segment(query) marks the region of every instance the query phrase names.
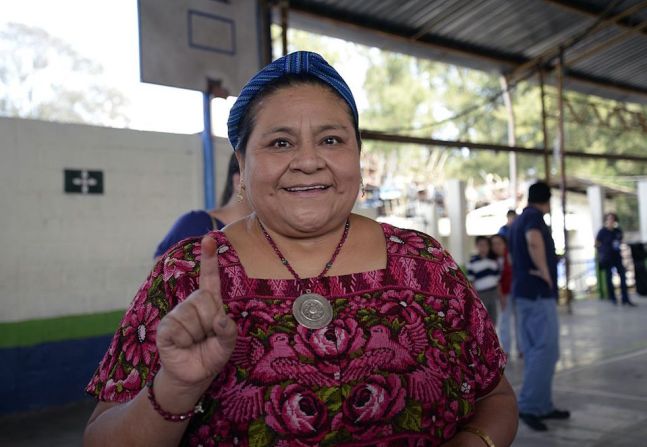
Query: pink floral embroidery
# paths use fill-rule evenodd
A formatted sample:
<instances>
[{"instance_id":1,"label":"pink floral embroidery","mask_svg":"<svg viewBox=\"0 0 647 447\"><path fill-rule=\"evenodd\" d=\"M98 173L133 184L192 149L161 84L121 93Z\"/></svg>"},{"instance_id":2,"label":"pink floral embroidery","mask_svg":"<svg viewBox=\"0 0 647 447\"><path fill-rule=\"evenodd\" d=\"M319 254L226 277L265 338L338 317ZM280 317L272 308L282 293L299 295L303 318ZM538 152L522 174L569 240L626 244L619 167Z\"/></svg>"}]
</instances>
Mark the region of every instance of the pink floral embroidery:
<instances>
[{"instance_id":1,"label":"pink floral embroidery","mask_svg":"<svg viewBox=\"0 0 647 447\"><path fill-rule=\"evenodd\" d=\"M386 302L380 309L380 313L388 315L402 314L407 321L411 321L416 318L423 318L426 316L426 312L418 302L414 298L414 292L410 290L404 290L400 291L390 290L383 294L383 298Z\"/></svg>"},{"instance_id":2,"label":"pink floral embroidery","mask_svg":"<svg viewBox=\"0 0 647 447\"><path fill-rule=\"evenodd\" d=\"M125 355L125 359L132 363L132 365L138 365L142 360L149 366L153 354L156 350L155 338L157 325L159 321L159 311L149 303L144 306L133 309L126 319L126 326L123 330L124 341L122 349Z\"/></svg>"},{"instance_id":3,"label":"pink floral embroidery","mask_svg":"<svg viewBox=\"0 0 647 447\"><path fill-rule=\"evenodd\" d=\"M120 380L114 381L113 379L109 379L106 383L105 394L108 401L123 401L128 400L138 393L141 388L141 379L139 373L136 369L132 369L130 373L125 380Z\"/></svg>"},{"instance_id":4,"label":"pink floral embroidery","mask_svg":"<svg viewBox=\"0 0 647 447\"><path fill-rule=\"evenodd\" d=\"M300 293L294 280L267 280L247 278L233 247L221 231L210 232L219 247L222 295L226 310L238 325L239 335L230 361L212 383L205 397L206 413L194 416L180 444L192 446L276 445L285 447L325 445L418 445L439 446L452 437L460 424L472 414L475 402L497 384L506 360L488 316L465 277L439 243L423 234L382 224L387 248L387 269L327 278L311 287L331 301L334 313L333 321L325 328L310 330L299 325L292 314L292 302ZM123 402L134 398L158 367L154 356L156 329L161 318L196 289L199 275L200 241L188 240L158 261L137 294L87 390L101 400Z\"/></svg>"},{"instance_id":5,"label":"pink floral embroidery","mask_svg":"<svg viewBox=\"0 0 647 447\"><path fill-rule=\"evenodd\" d=\"M176 250L170 253L172 255L164 259L163 276L164 281L167 281L171 278L177 278L184 274L193 270L196 265L194 261L191 261L180 258L182 255L182 251Z\"/></svg>"},{"instance_id":6,"label":"pink floral embroidery","mask_svg":"<svg viewBox=\"0 0 647 447\"><path fill-rule=\"evenodd\" d=\"M426 247L424 241L420 235L413 231L401 230L395 232L389 236L390 244L388 244L388 251L393 254L406 255L418 255L420 251Z\"/></svg>"},{"instance_id":7,"label":"pink floral embroidery","mask_svg":"<svg viewBox=\"0 0 647 447\"><path fill-rule=\"evenodd\" d=\"M211 427L207 425L202 425L190 436L189 441L189 447L215 447L217 442L213 439Z\"/></svg>"},{"instance_id":8,"label":"pink floral embroidery","mask_svg":"<svg viewBox=\"0 0 647 447\"><path fill-rule=\"evenodd\" d=\"M366 342L363 332L355 320L348 318L344 320L337 319L333 321L330 326L313 331L301 326L297 326L297 335L295 338L295 350L299 353L307 357L312 358L319 357L323 359L329 359L343 356L357 352Z\"/></svg>"},{"instance_id":9,"label":"pink floral embroidery","mask_svg":"<svg viewBox=\"0 0 647 447\"><path fill-rule=\"evenodd\" d=\"M275 321L270 313L271 311L265 302L257 299L248 299L246 300L239 300L233 301L228 305L230 316L235 319L238 323L240 333L247 333L251 325L258 321L264 322L267 324L271 324Z\"/></svg>"},{"instance_id":10,"label":"pink floral embroidery","mask_svg":"<svg viewBox=\"0 0 647 447\"><path fill-rule=\"evenodd\" d=\"M345 428L356 435L360 439L364 438L362 434L373 437L378 430L383 435L391 429L390 423L392 418L404 408L406 393L398 377L392 374L387 377L376 375L370 377L363 383L356 386L351 390L348 398L343 405L343 423Z\"/></svg>"},{"instance_id":11,"label":"pink floral embroidery","mask_svg":"<svg viewBox=\"0 0 647 447\"><path fill-rule=\"evenodd\" d=\"M217 247L218 260L221 265L230 265L234 264L238 262L238 258L235 252L232 248L230 244L222 244Z\"/></svg>"},{"instance_id":12,"label":"pink floral embroidery","mask_svg":"<svg viewBox=\"0 0 647 447\"><path fill-rule=\"evenodd\" d=\"M300 385L291 384L284 388L276 386L272 389L269 400L265 405L266 414L265 421L269 427L281 436L296 437L294 445L303 446L313 445L322 440L329 430L330 422L328 416L328 409L311 390L307 389Z\"/></svg>"}]
</instances>

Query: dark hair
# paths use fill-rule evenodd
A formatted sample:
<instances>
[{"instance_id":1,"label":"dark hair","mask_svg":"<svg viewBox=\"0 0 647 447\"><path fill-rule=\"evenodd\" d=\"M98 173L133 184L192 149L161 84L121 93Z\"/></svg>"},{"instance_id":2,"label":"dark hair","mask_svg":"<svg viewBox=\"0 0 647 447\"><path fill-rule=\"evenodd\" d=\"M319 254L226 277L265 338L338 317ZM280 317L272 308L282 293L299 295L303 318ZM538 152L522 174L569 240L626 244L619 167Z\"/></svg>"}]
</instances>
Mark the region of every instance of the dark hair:
<instances>
[{"instance_id":1,"label":"dark hair","mask_svg":"<svg viewBox=\"0 0 647 447\"><path fill-rule=\"evenodd\" d=\"M490 237L491 242L494 238L500 238L505 245L507 246L507 238L501 234L495 234Z\"/></svg>"},{"instance_id":2,"label":"dark hair","mask_svg":"<svg viewBox=\"0 0 647 447\"><path fill-rule=\"evenodd\" d=\"M550 188L547 183L539 181L533 184L529 187L528 196L528 203L537 204L542 204L550 202L551 194Z\"/></svg>"},{"instance_id":3,"label":"dark hair","mask_svg":"<svg viewBox=\"0 0 647 447\"><path fill-rule=\"evenodd\" d=\"M481 241L485 241L489 244L487 245L491 245L491 242L489 237L487 236L480 235L475 237L475 244L477 244Z\"/></svg>"},{"instance_id":4,"label":"dark hair","mask_svg":"<svg viewBox=\"0 0 647 447\"><path fill-rule=\"evenodd\" d=\"M234 191L233 178L235 174L239 174L240 170L237 158L233 153L229 161L225 187L221 196L220 207L226 205L230 200L232 196Z\"/></svg>"},{"instance_id":5,"label":"dark hair","mask_svg":"<svg viewBox=\"0 0 647 447\"><path fill-rule=\"evenodd\" d=\"M264 86L250 102L240 122L238 138L239 143L235 150L244 157L249 138L255 125L255 120L259 103L264 99L283 88L305 85L315 85L323 87L334 94L342 100L353 123L358 146L361 150L361 139L358 124L350 108L343 97L333 88L325 82L318 78L310 74L305 73L295 74L291 73L280 77Z\"/></svg>"},{"instance_id":6,"label":"dark hair","mask_svg":"<svg viewBox=\"0 0 647 447\"><path fill-rule=\"evenodd\" d=\"M618 222L618 218L617 214L613 212L610 212L605 214L604 219L606 220L610 217L612 217L614 220L614 222Z\"/></svg>"},{"instance_id":7,"label":"dark hair","mask_svg":"<svg viewBox=\"0 0 647 447\"><path fill-rule=\"evenodd\" d=\"M475 237L475 245L479 245L479 242L483 241L487 242L488 246L488 249L487 258L494 259L496 259L496 255L494 253L492 249L491 238L487 236L481 235Z\"/></svg>"},{"instance_id":8,"label":"dark hair","mask_svg":"<svg viewBox=\"0 0 647 447\"><path fill-rule=\"evenodd\" d=\"M515 216L515 217L517 216L517 212L513 209L509 209L506 214L506 217Z\"/></svg>"}]
</instances>

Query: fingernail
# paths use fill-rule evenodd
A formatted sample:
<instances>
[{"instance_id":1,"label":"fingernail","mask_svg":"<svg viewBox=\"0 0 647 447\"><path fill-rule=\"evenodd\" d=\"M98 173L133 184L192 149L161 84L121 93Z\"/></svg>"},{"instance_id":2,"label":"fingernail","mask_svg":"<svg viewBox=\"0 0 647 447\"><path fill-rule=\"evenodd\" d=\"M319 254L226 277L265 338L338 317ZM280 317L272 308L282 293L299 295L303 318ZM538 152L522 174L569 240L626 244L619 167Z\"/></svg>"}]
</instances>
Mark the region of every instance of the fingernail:
<instances>
[{"instance_id":1,"label":"fingernail","mask_svg":"<svg viewBox=\"0 0 647 447\"><path fill-rule=\"evenodd\" d=\"M220 319L218 323L223 329L227 327L228 323L228 318L224 317Z\"/></svg>"}]
</instances>

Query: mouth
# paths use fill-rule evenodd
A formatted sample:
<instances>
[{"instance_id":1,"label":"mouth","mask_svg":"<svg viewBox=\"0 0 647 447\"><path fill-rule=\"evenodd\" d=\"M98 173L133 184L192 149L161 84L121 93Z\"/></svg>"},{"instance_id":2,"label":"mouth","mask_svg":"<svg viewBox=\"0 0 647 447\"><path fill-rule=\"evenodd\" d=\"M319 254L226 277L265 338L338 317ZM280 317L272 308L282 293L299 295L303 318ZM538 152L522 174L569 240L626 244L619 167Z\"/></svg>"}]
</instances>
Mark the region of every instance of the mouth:
<instances>
[{"instance_id":1,"label":"mouth","mask_svg":"<svg viewBox=\"0 0 647 447\"><path fill-rule=\"evenodd\" d=\"M282 188L289 192L295 193L304 192L312 192L323 191L329 189L331 185L317 184L313 185L298 185Z\"/></svg>"}]
</instances>

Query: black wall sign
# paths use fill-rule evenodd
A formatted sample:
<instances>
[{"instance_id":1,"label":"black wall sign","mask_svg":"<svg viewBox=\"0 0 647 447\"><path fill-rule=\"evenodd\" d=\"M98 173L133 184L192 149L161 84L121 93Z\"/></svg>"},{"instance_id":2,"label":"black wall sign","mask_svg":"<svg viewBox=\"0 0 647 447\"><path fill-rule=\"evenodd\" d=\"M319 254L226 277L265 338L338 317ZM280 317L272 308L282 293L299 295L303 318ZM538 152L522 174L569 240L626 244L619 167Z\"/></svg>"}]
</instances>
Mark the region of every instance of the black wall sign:
<instances>
[{"instance_id":1,"label":"black wall sign","mask_svg":"<svg viewBox=\"0 0 647 447\"><path fill-rule=\"evenodd\" d=\"M66 169L64 171L64 193L91 194L103 194L104 187L103 180L103 171L82 170Z\"/></svg>"}]
</instances>

